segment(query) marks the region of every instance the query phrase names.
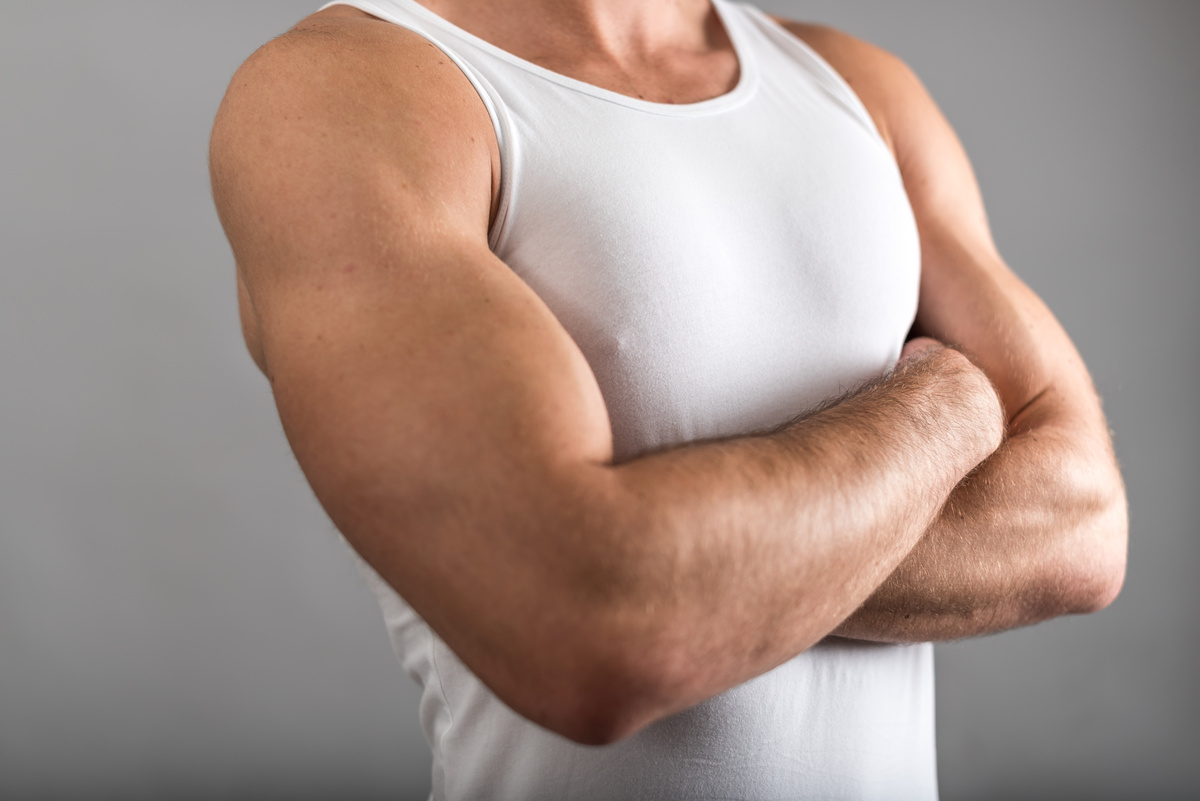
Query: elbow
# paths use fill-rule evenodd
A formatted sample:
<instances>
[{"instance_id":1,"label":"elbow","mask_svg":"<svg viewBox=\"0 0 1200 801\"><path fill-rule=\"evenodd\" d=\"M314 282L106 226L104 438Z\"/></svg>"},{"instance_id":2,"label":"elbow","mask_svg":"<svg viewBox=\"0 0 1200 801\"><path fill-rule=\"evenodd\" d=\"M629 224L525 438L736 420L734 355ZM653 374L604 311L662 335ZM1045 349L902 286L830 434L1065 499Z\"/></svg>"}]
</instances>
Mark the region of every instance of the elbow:
<instances>
[{"instance_id":1,"label":"elbow","mask_svg":"<svg viewBox=\"0 0 1200 801\"><path fill-rule=\"evenodd\" d=\"M1119 475L1114 472L1111 485L1095 495L1088 514L1079 528L1081 534L1074 549L1073 591L1071 607L1067 610L1073 614L1091 614L1105 609L1115 601L1123 586L1126 573L1128 530L1128 512L1125 490Z\"/></svg>"},{"instance_id":2,"label":"elbow","mask_svg":"<svg viewBox=\"0 0 1200 801\"><path fill-rule=\"evenodd\" d=\"M568 604L571 611L560 619L571 623L544 630L537 644L524 650L525 657L507 674L518 679L512 699L505 698L515 711L539 725L580 745L605 746L628 738L658 720L704 700L711 692L711 681L687 647L679 617L639 601L630 603L628 598L646 599L644 594L633 588L615 597L601 601L589 596L585 602Z\"/></svg>"},{"instance_id":3,"label":"elbow","mask_svg":"<svg viewBox=\"0 0 1200 801\"><path fill-rule=\"evenodd\" d=\"M1123 588L1126 572L1127 536L1128 526L1123 504L1118 518L1108 524L1100 540L1098 552L1089 560L1090 568L1086 584L1086 592L1082 593L1076 609L1072 610L1075 614L1091 614L1105 609L1115 601Z\"/></svg>"},{"instance_id":4,"label":"elbow","mask_svg":"<svg viewBox=\"0 0 1200 801\"><path fill-rule=\"evenodd\" d=\"M524 685L531 715L517 709L528 718L559 735L579 744L603 746L628 738L658 720L700 702L713 693L711 678L694 657L687 632L694 632L690 615L663 596L662 588L676 572L674 551L650 545L651 537L631 536L607 545L604 553L584 560L585 565L570 583L577 593L564 605L572 611L561 618L572 623L547 629L538 651L540 664L522 674L528 676L554 676L554 692L546 694L545 683L532 678ZM617 526L621 531L644 531L642 524L635 522ZM539 697L547 699L545 706L537 706Z\"/></svg>"},{"instance_id":5,"label":"elbow","mask_svg":"<svg viewBox=\"0 0 1200 801\"><path fill-rule=\"evenodd\" d=\"M631 736L655 721L684 707L677 703L678 694L664 691L665 680L645 659L622 658L615 655L599 655L592 652L551 689L536 681L526 681L511 705L516 711L540 726L576 743L591 746L610 745Z\"/></svg>"},{"instance_id":6,"label":"elbow","mask_svg":"<svg viewBox=\"0 0 1200 801\"><path fill-rule=\"evenodd\" d=\"M1077 586L1064 613L1078 615L1096 613L1108 607L1116 600L1123 586L1125 572L1123 565L1119 567L1107 567L1095 570L1092 574L1076 581Z\"/></svg>"},{"instance_id":7,"label":"elbow","mask_svg":"<svg viewBox=\"0 0 1200 801\"><path fill-rule=\"evenodd\" d=\"M499 653L477 654L466 663L487 686L517 714L555 734L582 745L604 746L626 739L657 720L700 701L695 663L683 655L685 621L662 594L664 564L672 561L670 550L653 546L640 519L629 516L630 505L607 504L590 507L617 511L596 513L587 537L572 538L563 551L542 550L554 554L553 570L535 573L517 608L504 614L506 619L522 621L513 636L497 644ZM548 541L567 542L566 536Z\"/></svg>"},{"instance_id":8,"label":"elbow","mask_svg":"<svg viewBox=\"0 0 1200 801\"><path fill-rule=\"evenodd\" d=\"M645 718L645 713L621 693L592 692L584 691L547 710L544 719L533 721L557 734L580 745L601 746L613 744L632 735L646 726L651 721Z\"/></svg>"}]
</instances>

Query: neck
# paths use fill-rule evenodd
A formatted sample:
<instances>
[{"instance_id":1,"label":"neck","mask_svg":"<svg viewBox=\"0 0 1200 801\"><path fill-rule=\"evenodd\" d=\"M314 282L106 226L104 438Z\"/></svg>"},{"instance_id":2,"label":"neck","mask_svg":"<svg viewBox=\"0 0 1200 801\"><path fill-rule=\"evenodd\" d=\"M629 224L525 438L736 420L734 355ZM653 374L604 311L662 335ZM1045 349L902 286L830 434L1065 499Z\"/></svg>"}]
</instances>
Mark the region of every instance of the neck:
<instances>
[{"instance_id":1,"label":"neck","mask_svg":"<svg viewBox=\"0 0 1200 801\"><path fill-rule=\"evenodd\" d=\"M667 54L681 52L700 53L723 49L726 41L709 0L416 0L434 12L473 33L486 32L485 38L506 49L523 50L529 53L559 54L572 53L582 60L628 65L653 61ZM505 48L505 41L515 46Z\"/></svg>"},{"instance_id":2,"label":"neck","mask_svg":"<svg viewBox=\"0 0 1200 801\"><path fill-rule=\"evenodd\" d=\"M444 19L505 51L557 73L628 96L663 103L691 103L715 97L731 90L740 72L735 51L710 0L416 0Z\"/></svg>"}]
</instances>

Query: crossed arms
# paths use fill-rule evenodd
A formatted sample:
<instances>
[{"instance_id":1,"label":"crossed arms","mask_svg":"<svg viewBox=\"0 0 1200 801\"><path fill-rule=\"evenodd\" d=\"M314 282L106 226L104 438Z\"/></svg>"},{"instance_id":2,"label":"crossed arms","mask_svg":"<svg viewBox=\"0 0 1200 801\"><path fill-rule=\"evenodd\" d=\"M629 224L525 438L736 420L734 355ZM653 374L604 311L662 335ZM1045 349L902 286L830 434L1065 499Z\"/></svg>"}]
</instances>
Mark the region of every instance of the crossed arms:
<instances>
[{"instance_id":1,"label":"crossed arms","mask_svg":"<svg viewBox=\"0 0 1200 801\"><path fill-rule=\"evenodd\" d=\"M838 33L800 26L794 28L838 68L864 100L897 156L918 222L924 254L918 332L895 373L840 404L769 434L695 444L613 465L610 424L595 379L576 346L544 305L486 246L499 162L489 119L467 79L424 40L395 26L352 17L313 21L259 51L236 75L213 127L211 165L218 210L235 252L246 343L270 380L288 439L317 496L345 537L503 701L530 719L579 742L607 743L769 670L830 634L895 642L959 637L1102 608L1116 596L1124 574L1125 501L1102 413L1085 368L1057 321L996 255L969 165L956 139L914 77L890 56Z\"/></svg>"}]
</instances>

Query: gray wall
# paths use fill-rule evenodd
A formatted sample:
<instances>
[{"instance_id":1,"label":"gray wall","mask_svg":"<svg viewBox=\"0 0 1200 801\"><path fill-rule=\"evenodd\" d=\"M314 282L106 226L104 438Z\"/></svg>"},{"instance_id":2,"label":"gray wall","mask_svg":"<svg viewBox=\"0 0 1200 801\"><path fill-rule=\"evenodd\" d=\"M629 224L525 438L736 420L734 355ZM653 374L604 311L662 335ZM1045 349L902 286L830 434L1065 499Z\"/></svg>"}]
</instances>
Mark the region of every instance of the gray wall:
<instances>
[{"instance_id":1,"label":"gray wall","mask_svg":"<svg viewBox=\"0 0 1200 801\"><path fill-rule=\"evenodd\" d=\"M231 72L253 48L310 10L304 2L39 4L0 1L0 758L0 795L9 798L419 798L428 790L428 752L415 721L415 691L394 662L376 609L339 540L304 485L275 419L268 389L240 348L231 261L208 195L204 152L210 120ZM1194 682L1199 645L1197 569L1197 289L1200 282L1200 136L1200 4L1192 2L893 2L885 0L776 1L768 9L837 25L899 52L924 77L973 155L1001 248L1018 272L1048 301L1077 341L1105 398L1132 500L1132 544L1127 588L1114 606L1101 614L939 648L939 739L945 799L1186 798L1200 787L1200 696Z\"/></svg>"}]
</instances>

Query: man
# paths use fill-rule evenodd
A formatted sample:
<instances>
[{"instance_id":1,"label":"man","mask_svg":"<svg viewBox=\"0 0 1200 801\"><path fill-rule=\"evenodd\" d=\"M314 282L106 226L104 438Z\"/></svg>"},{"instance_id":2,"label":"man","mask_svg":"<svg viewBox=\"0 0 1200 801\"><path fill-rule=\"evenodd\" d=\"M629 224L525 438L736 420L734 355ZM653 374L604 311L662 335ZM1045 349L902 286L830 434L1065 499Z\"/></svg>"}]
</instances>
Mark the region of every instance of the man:
<instances>
[{"instance_id":1,"label":"man","mask_svg":"<svg viewBox=\"0 0 1200 801\"><path fill-rule=\"evenodd\" d=\"M931 648L926 644L1104 608L1118 593L1124 574L1126 507L1103 416L1084 365L1052 315L997 256L966 155L918 81L894 57L833 30L781 22L723 0L377 0L325 8L255 54L235 77L215 123L211 159L216 202L236 257L246 345L271 382L287 436L319 500L369 568L402 663L423 686L422 721L433 750L436 798L934 798Z\"/></svg>"}]
</instances>

